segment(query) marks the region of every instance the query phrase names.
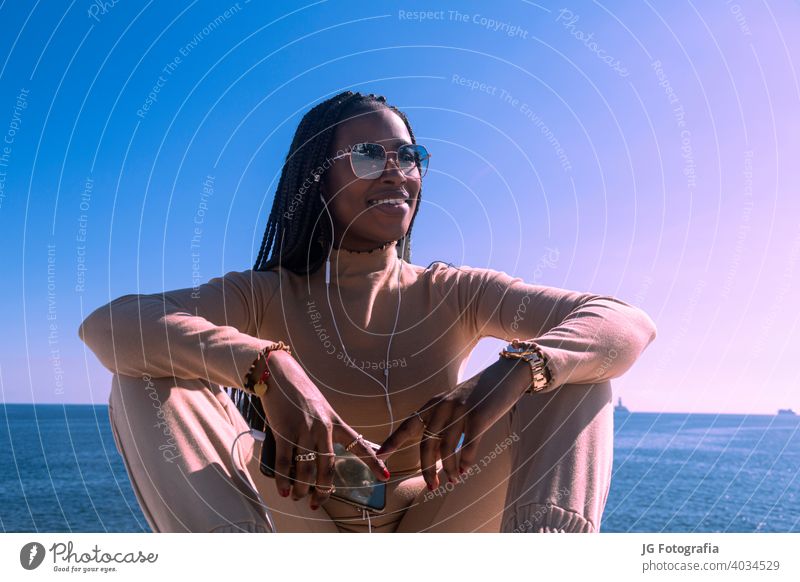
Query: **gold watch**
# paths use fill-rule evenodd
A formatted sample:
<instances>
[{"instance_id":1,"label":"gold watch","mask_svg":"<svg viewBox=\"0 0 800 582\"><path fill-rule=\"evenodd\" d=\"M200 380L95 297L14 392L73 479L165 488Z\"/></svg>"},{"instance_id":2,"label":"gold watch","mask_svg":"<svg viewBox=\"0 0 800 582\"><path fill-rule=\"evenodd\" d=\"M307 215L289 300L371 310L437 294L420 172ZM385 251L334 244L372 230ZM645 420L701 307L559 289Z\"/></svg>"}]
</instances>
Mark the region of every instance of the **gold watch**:
<instances>
[{"instance_id":1,"label":"gold watch","mask_svg":"<svg viewBox=\"0 0 800 582\"><path fill-rule=\"evenodd\" d=\"M550 383L552 376L547 366L547 358L538 345L531 341L526 341L514 338L510 344L499 353L499 355L508 359L522 359L528 362L530 366L532 382L524 393L536 393L541 391L547 387Z\"/></svg>"}]
</instances>

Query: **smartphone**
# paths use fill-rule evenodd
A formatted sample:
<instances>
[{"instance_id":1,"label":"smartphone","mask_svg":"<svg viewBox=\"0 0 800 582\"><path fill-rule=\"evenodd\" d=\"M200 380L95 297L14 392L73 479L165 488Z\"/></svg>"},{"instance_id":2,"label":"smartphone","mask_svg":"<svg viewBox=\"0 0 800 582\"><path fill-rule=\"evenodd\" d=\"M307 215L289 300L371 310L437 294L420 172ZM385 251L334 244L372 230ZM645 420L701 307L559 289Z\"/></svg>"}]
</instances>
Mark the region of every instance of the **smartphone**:
<instances>
[{"instance_id":1,"label":"smartphone","mask_svg":"<svg viewBox=\"0 0 800 582\"><path fill-rule=\"evenodd\" d=\"M334 451L335 455L333 483L335 489L330 496L357 507L380 513L385 510L386 502L386 487L384 482L378 480L371 470L359 457L345 449L344 445L334 442ZM263 474L271 478L275 477L276 442L273 434L269 426L265 426L264 430L266 437L262 444L260 460L260 469ZM296 474L296 467L293 462L288 478L293 481ZM381 446L363 439L375 452Z\"/></svg>"}]
</instances>

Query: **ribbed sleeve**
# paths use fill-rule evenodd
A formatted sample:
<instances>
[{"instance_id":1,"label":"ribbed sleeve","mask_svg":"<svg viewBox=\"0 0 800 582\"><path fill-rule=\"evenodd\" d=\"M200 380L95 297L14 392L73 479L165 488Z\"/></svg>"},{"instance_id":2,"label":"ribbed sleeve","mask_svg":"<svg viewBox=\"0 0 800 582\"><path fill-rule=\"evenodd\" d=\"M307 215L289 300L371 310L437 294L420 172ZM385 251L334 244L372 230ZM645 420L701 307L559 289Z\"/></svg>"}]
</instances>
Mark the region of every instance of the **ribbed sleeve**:
<instances>
[{"instance_id":1,"label":"ribbed sleeve","mask_svg":"<svg viewBox=\"0 0 800 582\"><path fill-rule=\"evenodd\" d=\"M242 388L245 376L259 351L277 342L256 337L259 319L278 284L276 273L247 270L230 272L197 287L181 289L152 294L122 296L93 311L79 326L78 335L94 353L103 365L112 372L130 376L149 375L154 378L172 376L185 379L203 378L220 385Z\"/></svg>"},{"instance_id":2,"label":"ribbed sleeve","mask_svg":"<svg viewBox=\"0 0 800 582\"><path fill-rule=\"evenodd\" d=\"M617 298L527 283L502 271L469 267L441 268L439 282L452 299L457 301L459 316L475 338L494 337L509 341L514 338L535 341L549 359L548 366L552 376L550 385L542 392L548 392L566 383L588 384L600 382L618 377L627 371L644 350L656 337L656 325L644 311Z\"/></svg>"}]
</instances>

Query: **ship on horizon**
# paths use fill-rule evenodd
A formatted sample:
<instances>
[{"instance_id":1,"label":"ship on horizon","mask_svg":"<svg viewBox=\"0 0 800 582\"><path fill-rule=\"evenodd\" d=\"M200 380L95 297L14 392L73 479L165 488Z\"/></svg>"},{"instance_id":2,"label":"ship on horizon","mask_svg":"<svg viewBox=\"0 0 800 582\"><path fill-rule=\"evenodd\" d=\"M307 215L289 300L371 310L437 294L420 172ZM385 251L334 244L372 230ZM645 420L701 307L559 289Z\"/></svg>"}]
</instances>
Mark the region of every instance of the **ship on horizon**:
<instances>
[{"instance_id":1,"label":"ship on horizon","mask_svg":"<svg viewBox=\"0 0 800 582\"><path fill-rule=\"evenodd\" d=\"M797 416L797 412L796 414L791 408L786 408L788 409L779 409L777 413L778 416Z\"/></svg>"},{"instance_id":2,"label":"ship on horizon","mask_svg":"<svg viewBox=\"0 0 800 582\"><path fill-rule=\"evenodd\" d=\"M622 404L621 397L620 398L619 396L617 405L613 408L615 413L624 414L630 414L630 413L629 409Z\"/></svg>"}]
</instances>

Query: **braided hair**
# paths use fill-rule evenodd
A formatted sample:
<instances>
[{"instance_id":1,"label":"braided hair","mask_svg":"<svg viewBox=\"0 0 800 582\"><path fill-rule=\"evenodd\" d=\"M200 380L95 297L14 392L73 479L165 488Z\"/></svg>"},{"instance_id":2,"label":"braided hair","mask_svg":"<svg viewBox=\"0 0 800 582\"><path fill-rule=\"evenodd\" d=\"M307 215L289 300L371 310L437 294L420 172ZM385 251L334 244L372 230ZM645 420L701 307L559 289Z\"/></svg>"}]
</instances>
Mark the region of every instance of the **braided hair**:
<instances>
[{"instance_id":1,"label":"braided hair","mask_svg":"<svg viewBox=\"0 0 800 582\"><path fill-rule=\"evenodd\" d=\"M404 121L412 142L417 143L412 128L405 114L387 102L383 95L344 91L315 106L304 115L298 126L284 164L259 252L253 270L266 271L281 267L298 274L312 274L323 265L333 241L329 221L320 219L327 210L320 197L321 180L314 181L326 164L336 127L354 115L385 108L394 112ZM259 398L238 388L229 387L225 389L251 428L263 431L265 424L265 415ZM407 262L411 261L411 233L422 197L421 188L407 233L397 241L396 249L399 257ZM287 216L287 210L292 207L291 216Z\"/></svg>"}]
</instances>

